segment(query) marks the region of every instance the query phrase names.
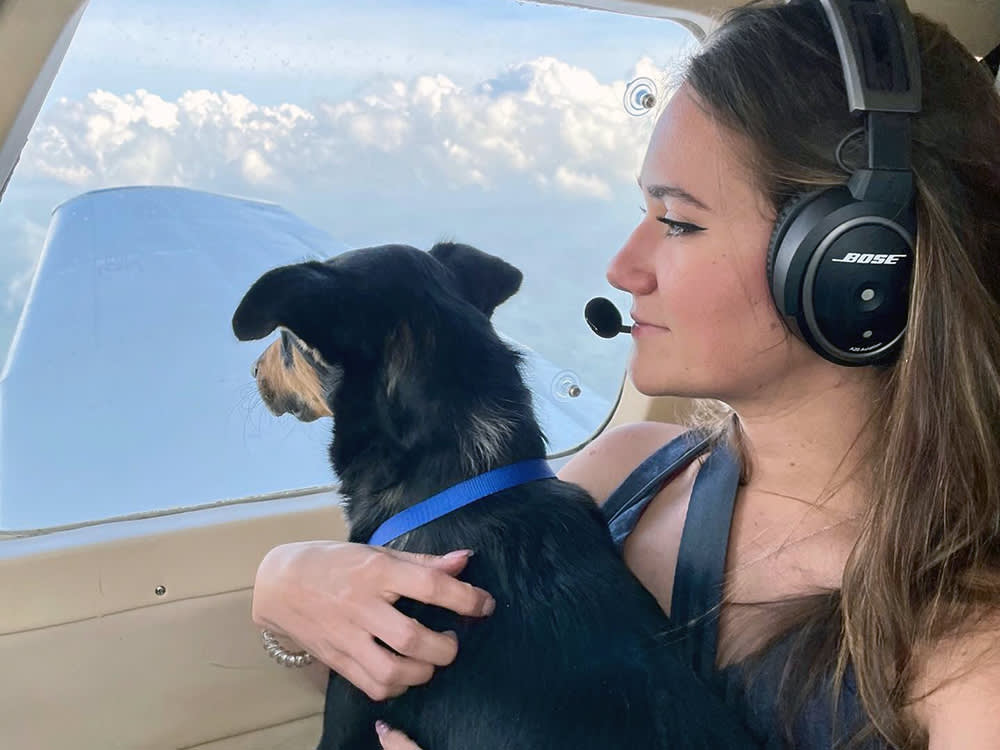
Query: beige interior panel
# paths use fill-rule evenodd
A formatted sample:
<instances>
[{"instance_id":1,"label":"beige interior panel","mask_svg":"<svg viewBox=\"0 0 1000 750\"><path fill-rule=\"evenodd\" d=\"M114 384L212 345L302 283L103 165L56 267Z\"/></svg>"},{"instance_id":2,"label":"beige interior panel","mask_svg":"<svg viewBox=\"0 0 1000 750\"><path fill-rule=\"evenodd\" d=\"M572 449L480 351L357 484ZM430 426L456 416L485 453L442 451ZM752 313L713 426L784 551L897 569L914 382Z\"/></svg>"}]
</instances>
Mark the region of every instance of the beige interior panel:
<instances>
[{"instance_id":1,"label":"beige interior panel","mask_svg":"<svg viewBox=\"0 0 1000 750\"><path fill-rule=\"evenodd\" d=\"M322 710L322 690L301 672L277 665L263 652L257 632L249 623L249 591L184 600L7 636L0 639L0 654L6 675L18 675L16 680L5 679L0 704L0 720L5 748L132 748L139 750L188 747L315 714Z\"/></svg>"},{"instance_id":2,"label":"beige interior panel","mask_svg":"<svg viewBox=\"0 0 1000 750\"><path fill-rule=\"evenodd\" d=\"M0 585L5 605L0 611L0 635L115 614L119 612L250 588L259 561L267 551L278 543L306 539L346 539L346 526L336 493L326 492L261 503L132 520L94 524L74 530L0 542Z\"/></svg>"},{"instance_id":3,"label":"beige interior panel","mask_svg":"<svg viewBox=\"0 0 1000 750\"><path fill-rule=\"evenodd\" d=\"M280 501L255 518L227 518L242 511L202 514L122 524L111 538L78 544L71 537L100 536L116 524L0 543L0 588L6 601L0 611L0 729L4 750L39 750L51 748L156 750L197 747L224 740L223 748L313 747L318 738L317 715L321 713L325 683L322 669L292 669L279 666L266 655L250 618L251 588L257 564L268 549L283 542L319 538L344 538L345 526L334 495ZM155 594L158 585L167 587L163 597Z\"/></svg>"},{"instance_id":4,"label":"beige interior panel","mask_svg":"<svg viewBox=\"0 0 1000 750\"><path fill-rule=\"evenodd\" d=\"M300 750L314 747L321 732L322 722L322 714L316 714L315 716L266 729L259 730L246 735L240 735L215 742L200 745L185 750Z\"/></svg>"}]
</instances>

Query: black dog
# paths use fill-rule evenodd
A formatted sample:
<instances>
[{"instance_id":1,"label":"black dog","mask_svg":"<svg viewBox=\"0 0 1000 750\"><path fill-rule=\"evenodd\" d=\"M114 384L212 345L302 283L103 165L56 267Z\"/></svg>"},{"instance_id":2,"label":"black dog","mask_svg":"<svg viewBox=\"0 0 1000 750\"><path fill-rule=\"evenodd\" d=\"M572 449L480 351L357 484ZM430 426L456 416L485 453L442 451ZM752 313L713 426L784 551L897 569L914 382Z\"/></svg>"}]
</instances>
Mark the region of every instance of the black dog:
<instances>
[{"instance_id":1,"label":"black dog","mask_svg":"<svg viewBox=\"0 0 1000 750\"><path fill-rule=\"evenodd\" d=\"M436 672L430 683L378 704L334 673L329 680L321 750L374 750L379 747L372 725L378 717L408 733L425 750L577 750L756 747L717 696L700 683L669 636L670 625L653 598L624 567L593 500L581 488L549 477L488 496L392 540L394 548L439 555L461 547L476 551L461 577L493 594L497 611L480 621L405 599L396 606L432 629L458 633L459 653L453 664ZM496 307L519 289L522 273L502 260L465 245L445 243L424 252L407 246L393 245L350 251L326 263L310 262L270 270L251 287L232 318L238 339L260 339L281 326L283 336L259 360L256 375L260 392L274 413L292 412L304 421L331 414L336 420L329 456L342 484L351 541L365 542L387 518L465 479L517 462L545 457L543 436L533 416L530 396L519 371L520 357L496 335L489 318Z\"/></svg>"}]
</instances>

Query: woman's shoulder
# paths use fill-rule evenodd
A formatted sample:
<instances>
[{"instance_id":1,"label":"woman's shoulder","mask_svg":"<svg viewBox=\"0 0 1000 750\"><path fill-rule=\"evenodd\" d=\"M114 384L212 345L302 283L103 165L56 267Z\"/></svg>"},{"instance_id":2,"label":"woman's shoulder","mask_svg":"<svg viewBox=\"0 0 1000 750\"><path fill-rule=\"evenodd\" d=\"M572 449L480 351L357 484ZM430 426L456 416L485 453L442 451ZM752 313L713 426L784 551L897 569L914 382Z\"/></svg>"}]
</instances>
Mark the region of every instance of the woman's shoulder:
<instances>
[{"instance_id":1,"label":"woman's shoulder","mask_svg":"<svg viewBox=\"0 0 1000 750\"><path fill-rule=\"evenodd\" d=\"M919 652L917 677L911 690L913 700L912 715L929 736L930 747L961 747L973 750L997 747L997 739L1000 735L1000 714L996 709L1000 704L1000 612L994 612L967 628L959 635L945 639Z\"/></svg>"},{"instance_id":2,"label":"woman's shoulder","mask_svg":"<svg viewBox=\"0 0 1000 750\"><path fill-rule=\"evenodd\" d=\"M578 484L590 493L599 504L603 503L615 488L648 457L661 447L689 429L678 424L655 422L637 422L623 425L604 432L584 447L558 472L561 479Z\"/></svg>"}]
</instances>

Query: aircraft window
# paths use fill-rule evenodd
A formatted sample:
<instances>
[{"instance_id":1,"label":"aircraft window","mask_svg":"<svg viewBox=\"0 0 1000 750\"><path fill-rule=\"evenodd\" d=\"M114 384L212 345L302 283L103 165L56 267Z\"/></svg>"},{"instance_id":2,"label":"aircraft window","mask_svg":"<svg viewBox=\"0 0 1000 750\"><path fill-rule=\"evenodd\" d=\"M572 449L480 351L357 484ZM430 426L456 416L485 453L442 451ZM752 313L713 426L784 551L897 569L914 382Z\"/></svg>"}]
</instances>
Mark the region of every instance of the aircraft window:
<instances>
[{"instance_id":1,"label":"aircraft window","mask_svg":"<svg viewBox=\"0 0 1000 750\"><path fill-rule=\"evenodd\" d=\"M638 219L636 176L652 118L628 114L622 101L627 82L644 75L656 80L695 43L688 30L667 20L505 0L466 0L462 2L317 0L161 3L156 0L91 0L0 204L0 363L7 362L0 378L0 530L43 528L296 490L333 483L325 456L330 424L271 417L256 395L249 369L265 345L236 343L228 324L236 303L254 278L273 265L334 254L346 248L398 241L426 249L441 238L465 242L502 256L524 271L523 289L495 313L496 328L531 352L528 374L553 455L575 449L601 427L616 403L630 341L597 339L581 314L589 297L606 294L627 311L627 299L604 282L605 264Z\"/></svg>"}]
</instances>

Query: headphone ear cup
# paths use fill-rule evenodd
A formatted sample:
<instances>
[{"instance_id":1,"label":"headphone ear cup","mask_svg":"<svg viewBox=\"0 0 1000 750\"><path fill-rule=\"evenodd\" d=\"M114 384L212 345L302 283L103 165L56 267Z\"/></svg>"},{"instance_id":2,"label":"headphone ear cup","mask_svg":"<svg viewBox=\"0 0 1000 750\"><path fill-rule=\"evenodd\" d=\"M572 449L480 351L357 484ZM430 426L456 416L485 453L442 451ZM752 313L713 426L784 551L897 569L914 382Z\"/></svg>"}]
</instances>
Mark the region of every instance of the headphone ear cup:
<instances>
[{"instance_id":1,"label":"headphone ear cup","mask_svg":"<svg viewBox=\"0 0 1000 750\"><path fill-rule=\"evenodd\" d=\"M772 296L780 313L785 314L781 300L781 295L774 294L774 274L775 260L787 231L794 219L809 202L823 191L813 191L795 195L786 200L778 212L775 221L769 244L766 262L766 272L768 287L772 292Z\"/></svg>"},{"instance_id":2,"label":"headphone ear cup","mask_svg":"<svg viewBox=\"0 0 1000 750\"><path fill-rule=\"evenodd\" d=\"M772 299L787 328L817 353L836 364L851 366L878 364L893 358L906 325L910 278L913 262L915 217L910 210L902 212L891 204L855 200L847 186L837 186L793 197L779 212L769 246L766 271Z\"/></svg>"}]
</instances>

